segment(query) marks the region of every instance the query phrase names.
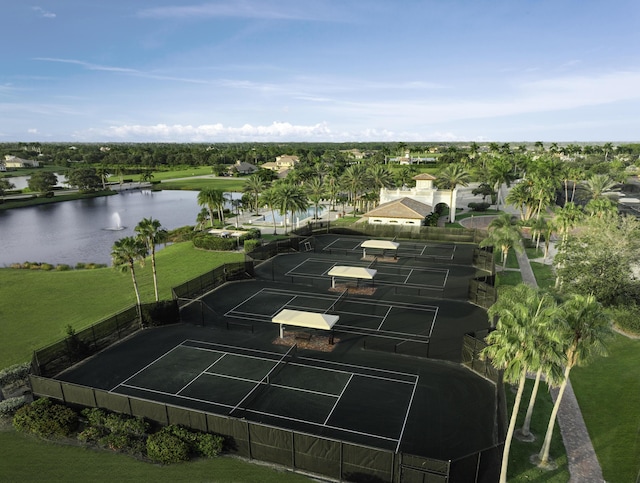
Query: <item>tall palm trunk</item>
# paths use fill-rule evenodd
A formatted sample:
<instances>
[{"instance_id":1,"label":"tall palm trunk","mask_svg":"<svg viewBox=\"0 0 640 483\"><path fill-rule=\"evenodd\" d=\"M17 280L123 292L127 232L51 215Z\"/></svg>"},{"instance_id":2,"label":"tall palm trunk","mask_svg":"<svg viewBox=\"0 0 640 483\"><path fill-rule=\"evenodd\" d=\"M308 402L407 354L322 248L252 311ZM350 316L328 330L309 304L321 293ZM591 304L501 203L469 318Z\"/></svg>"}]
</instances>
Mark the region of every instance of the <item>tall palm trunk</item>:
<instances>
[{"instance_id":1,"label":"tall palm trunk","mask_svg":"<svg viewBox=\"0 0 640 483\"><path fill-rule=\"evenodd\" d=\"M524 422L520 432L523 436L527 437L530 436L530 425L534 407L535 405L538 389L542 374L542 367L537 370L535 381L532 390Z\"/></svg>"},{"instance_id":2,"label":"tall palm trunk","mask_svg":"<svg viewBox=\"0 0 640 483\"><path fill-rule=\"evenodd\" d=\"M572 366L568 363L564 371L564 378L562 382L554 405L552 410L543 444L538 456L538 467L545 467L549 466L549 455L552 437L556 419L560 404L565 390L568 384L570 371Z\"/></svg>"},{"instance_id":3,"label":"tall palm trunk","mask_svg":"<svg viewBox=\"0 0 640 483\"><path fill-rule=\"evenodd\" d=\"M157 279L156 263L155 252L155 244L151 243L151 249L152 272L154 285L155 301L158 302L159 300L158 286Z\"/></svg>"},{"instance_id":4,"label":"tall palm trunk","mask_svg":"<svg viewBox=\"0 0 640 483\"><path fill-rule=\"evenodd\" d=\"M505 438L500 475L500 483L507 483L507 476L508 462L511 443L515 429L517 417L526 379L526 369L524 369L520 377L518 387L515 398L507 433Z\"/></svg>"}]
</instances>

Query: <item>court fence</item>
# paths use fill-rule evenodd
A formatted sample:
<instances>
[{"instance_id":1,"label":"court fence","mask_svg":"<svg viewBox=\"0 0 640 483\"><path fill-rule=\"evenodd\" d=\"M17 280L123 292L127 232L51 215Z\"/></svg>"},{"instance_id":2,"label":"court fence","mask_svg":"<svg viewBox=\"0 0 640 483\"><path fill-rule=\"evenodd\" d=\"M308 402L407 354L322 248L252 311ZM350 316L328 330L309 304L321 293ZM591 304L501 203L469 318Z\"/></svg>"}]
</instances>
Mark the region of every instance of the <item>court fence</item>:
<instances>
[{"instance_id":1,"label":"court fence","mask_svg":"<svg viewBox=\"0 0 640 483\"><path fill-rule=\"evenodd\" d=\"M390 238L415 239L444 242L478 243L486 237L486 231L477 229L402 225L388 225L363 223L356 225L345 226L323 221L310 223L292 231L292 233L301 236L307 236L326 233L360 236L364 235L379 238Z\"/></svg>"},{"instance_id":2,"label":"court fence","mask_svg":"<svg viewBox=\"0 0 640 483\"><path fill-rule=\"evenodd\" d=\"M141 329L138 307L133 305L78 332L70 334L65 338L37 350L33 353L31 365L31 373L42 376L51 376L59 373L87 357L92 355Z\"/></svg>"},{"instance_id":3,"label":"court fence","mask_svg":"<svg viewBox=\"0 0 640 483\"><path fill-rule=\"evenodd\" d=\"M217 267L212 270L172 288L172 296L173 300L184 299L194 299L216 288L229 281L249 279L254 278L254 262L248 259L244 261L233 263L227 263Z\"/></svg>"},{"instance_id":4,"label":"court fence","mask_svg":"<svg viewBox=\"0 0 640 483\"><path fill-rule=\"evenodd\" d=\"M69 406L98 408L142 418L164 425L179 425L196 430L225 436L225 451L239 456L288 467L297 472L321 475L340 481L358 482L419 483L492 482L497 478L487 478L487 469L483 467L481 472L468 462L473 461L489 461L479 454L471 455L460 461L447 461L412 455L334 439L208 412L120 394L39 376L32 373L30 380L34 395L55 399Z\"/></svg>"}]
</instances>

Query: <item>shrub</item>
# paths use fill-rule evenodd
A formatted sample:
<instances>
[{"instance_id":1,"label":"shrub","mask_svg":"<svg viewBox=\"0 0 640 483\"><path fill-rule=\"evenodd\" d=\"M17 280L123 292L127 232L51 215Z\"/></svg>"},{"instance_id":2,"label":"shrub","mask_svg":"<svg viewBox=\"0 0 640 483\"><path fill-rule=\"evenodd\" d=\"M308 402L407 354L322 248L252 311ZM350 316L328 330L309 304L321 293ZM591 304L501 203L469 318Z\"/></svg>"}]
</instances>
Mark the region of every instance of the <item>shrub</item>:
<instances>
[{"instance_id":1,"label":"shrub","mask_svg":"<svg viewBox=\"0 0 640 483\"><path fill-rule=\"evenodd\" d=\"M189 445L179 437L173 434L164 427L162 430L152 435L147 439L146 446L148 457L163 464L168 464L186 461L189 459Z\"/></svg>"},{"instance_id":2,"label":"shrub","mask_svg":"<svg viewBox=\"0 0 640 483\"><path fill-rule=\"evenodd\" d=\"M30 363L23 363L21 364L16 364L8 367L4 369L0 370L0 386L4 386L18 382L26 382L30 369Z\"/></svg>"},{"instance_id":3,"label":"shrub","mask_svg":"<svg viewBox=\"0 0 640 483\"><path fill-rule=\"evenodd\" d=\"M108 433L97 441L99 445L114 451L130 453L130 454L137 453L144 453L146 448L145 442L143 438L130 434L117 432L119 433Z\"/></svg>"},{"instance_id":4,"label":"shrub","mask_svg":"<svg viewBox=\"0 0 640 483\"><path fill-rule=\"evenodd\" d=\"M248 239L244 241L244 249L245 253L249 253L251 252L257 247L261 245L261 241L258 239Z\"/></svg>"},{"instance_id":5,"label":"shrub","mask_svg":"<svg viewBox=\"0 0 640 483\"><path fill-rule=\"evenodd\" d=\"M50 271L54 268L53 265L46 263L42 263L41 266L41 270L46 271Z\"/></svg>"},{"instance_id":6,"label":"shrub","mask_svg":"<svg viewBox=\"0 0 640 483\"><path fill-rule=\"evenodd\" d=\"M104 410L97 408L86 408L81 411L81 415L86 419L88 425L96 427L104 427L106 419L107 414Z\"/></svg>"},{"instance_id":7,"label":"shrub","mask_svg":"<svg viewBox=\"0 0 640 483\"><path fill-rule=\"evenodd\" d=\"M168 238L169 242L179 242L188 241L192 239L196 233L193 226L185 226L169 231Z\"/></svg>"},{"instance_id":8,"label":"shrub","mask_svg":"<svg viewBox=\"0 0 640 483\"><path fill-rule=\"evenodd\" d=\"M621 330L626 333L640 335L640 306L633 304L621 305L611 308L611 314L615 325Z\"/></svg>"},{"instance_id":9,"label":"shrub","mask_svg":"<svg viewBox=\"0 0 640 483\"><path fill-rule=\"evenodd\" d=\"M158 326L176 323L180 321L179 310L177 303L171 299L154 303L146 304L141 307L141 312L144 326L148 327L153 326Z\"/></svg>"},{"instance_id":10,"label":"shrub","mask_svg":"<svg viewBox=\"0 0 640 483\"><path fill-rule=\"evenodd\" d=\"M96 443L105 436L105 429L95 426L89 426L79 433L77 437L78 440L84 443Z\"/></svg>"},{"instance_id":11,"label":"shrub","mask_svg":"<svg viewBox=\"0 0 640 483\"><path fill-rule=\"evenodd\" d=\"M59 264L54 268L58 271L66 271L71 270L71 267L67 264Z\"/></svg>"},{"instance_id":12,"label":"shrub","mask_svg":"<svg viewBox=\"0 0 640 483\"><path fill-rule=\"evenodd\" d=\"M149 431L149 424L144 419L140 418L126 416L114 413L112 413L107 415L104 421L104 425L109 431L113 433L128 434L134 436L143 436Z\"/></svg>"},{"instance_id":13,"label":"shrub","mask_svg":"<svg viewBox=\"0 0 640 483\"><path fill-rule=\"evenodd\" d=\"M19 396L6 399L0 402L0 417L12 417L17 411L19 409L25 406L28 402L26 396Z\"/></svg>"},{"instance_id":14,"label":"shrub","mask_svg":"<svg viewBox=\"0 0 640 483\"><path fill-rule=\"evenodd\" d=\"M187 444L190 454L205 457L215 457L222 451L223 441L223 437L208 433L204 433L197 431L192 431L184 427L176 425L171 425L162 429L170 433L179 438Z\"/></svg>"},{"instance_id":15,"label":"shrub","mask_svg":"<svg viewBox=\"0 0 640 483\"><path fill-rule=\"evenodd\" d=\"M193 237L193 243L195 247L208 250L225 251L230 251L235 250L238 243L235 238L223 238L211 235L211 234L200 232Z\"/></svg>"},{"instance_id":16,"label":"shrub","mask_svg":"<svg viewBox=\"0 0 640 483\"><path fill-rule=\"evenodd\" d=\"M67 437L73 434L78 424L78 416L73 410L62 405L52 403L47 397L36 401L17 410L13 419L13 426L19 431L36 435L45 438L52 438Z\"/></svg>"},{"instance_id":17,"label":"shrub","mask_svg":"<svg viewBox=\"0 0 640 483\"><path fill-rule=\"evenodd\" d=\"M483 202L470 202L469 204L468 202L468 206L472 211L479 212L483 212L488 210L491 205L489 204L491 203Z\"/></svg>"},{"instance_id":18,"label":"shrub","mask_svg":"<svg viewBox=\"0 0 640 483\"><path fill-rule=\"evenodd\" d=\"M82 262L78 262L77 264L76 262L75 268L81 270L86 268L86 264Z\"/></svg>"}]
</instances>

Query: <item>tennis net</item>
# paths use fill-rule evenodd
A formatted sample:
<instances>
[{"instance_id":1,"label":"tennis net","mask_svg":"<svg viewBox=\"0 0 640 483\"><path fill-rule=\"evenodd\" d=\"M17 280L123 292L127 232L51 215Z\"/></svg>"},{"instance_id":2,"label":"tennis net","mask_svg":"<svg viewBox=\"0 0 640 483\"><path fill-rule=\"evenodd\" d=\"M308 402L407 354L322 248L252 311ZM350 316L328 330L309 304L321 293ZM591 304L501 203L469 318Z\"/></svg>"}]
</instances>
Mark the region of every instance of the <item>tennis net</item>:
<instances>
[{"instance_id":1,"label":"tennis net","mask_svg":"<svg viewBox=\"0 0 640 483\"><path fill-rule=\"evenodd\" d=\"M348 292L348 289L344 289L340 294L336 300L326 309L324 313L332 312L337 307L339 303L341 303L346 296Z\"/></svg>"},{"instance_id":2,"label":"tennis net","mask_svg":"<svg viewBox=\"0 0 640 483\"><path fill-rule=\"evenodd\" d=\"M229 415L232 416L236 411L245 409L263 392L271 385L271 381L275 378L294 357L297 351L297 346L295 343L277 362L269 371L244 397L234 408L229 411Z\"/></svg>"}]
</instances>

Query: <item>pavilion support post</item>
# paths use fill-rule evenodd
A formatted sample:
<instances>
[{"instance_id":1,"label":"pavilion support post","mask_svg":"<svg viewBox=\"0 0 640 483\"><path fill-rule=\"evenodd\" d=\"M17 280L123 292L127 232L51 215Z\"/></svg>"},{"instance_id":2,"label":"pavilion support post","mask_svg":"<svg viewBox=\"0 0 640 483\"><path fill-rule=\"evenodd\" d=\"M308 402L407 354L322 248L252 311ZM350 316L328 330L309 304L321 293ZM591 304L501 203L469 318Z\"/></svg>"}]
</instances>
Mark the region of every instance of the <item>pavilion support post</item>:
<instances>
[{"instance_id":1,"label":"pavilion support post","mask_svg":"<svg viewBox=\"0 0 640 483\"><path fill-rule=\"evenodd\" d=\"M335 277L332 277L331 286L332 289L335 288Z\"/></svg>"},{"instance_id":2,"label":"pavilion support post","mask_svg":"<svg viewBox=\"0 0 640 483\"><path fill-rule=\"evenodd\" d=\"M280 324L280 338L283 339L284 337L284 324Z\"/></svg>"}]
</instances>

